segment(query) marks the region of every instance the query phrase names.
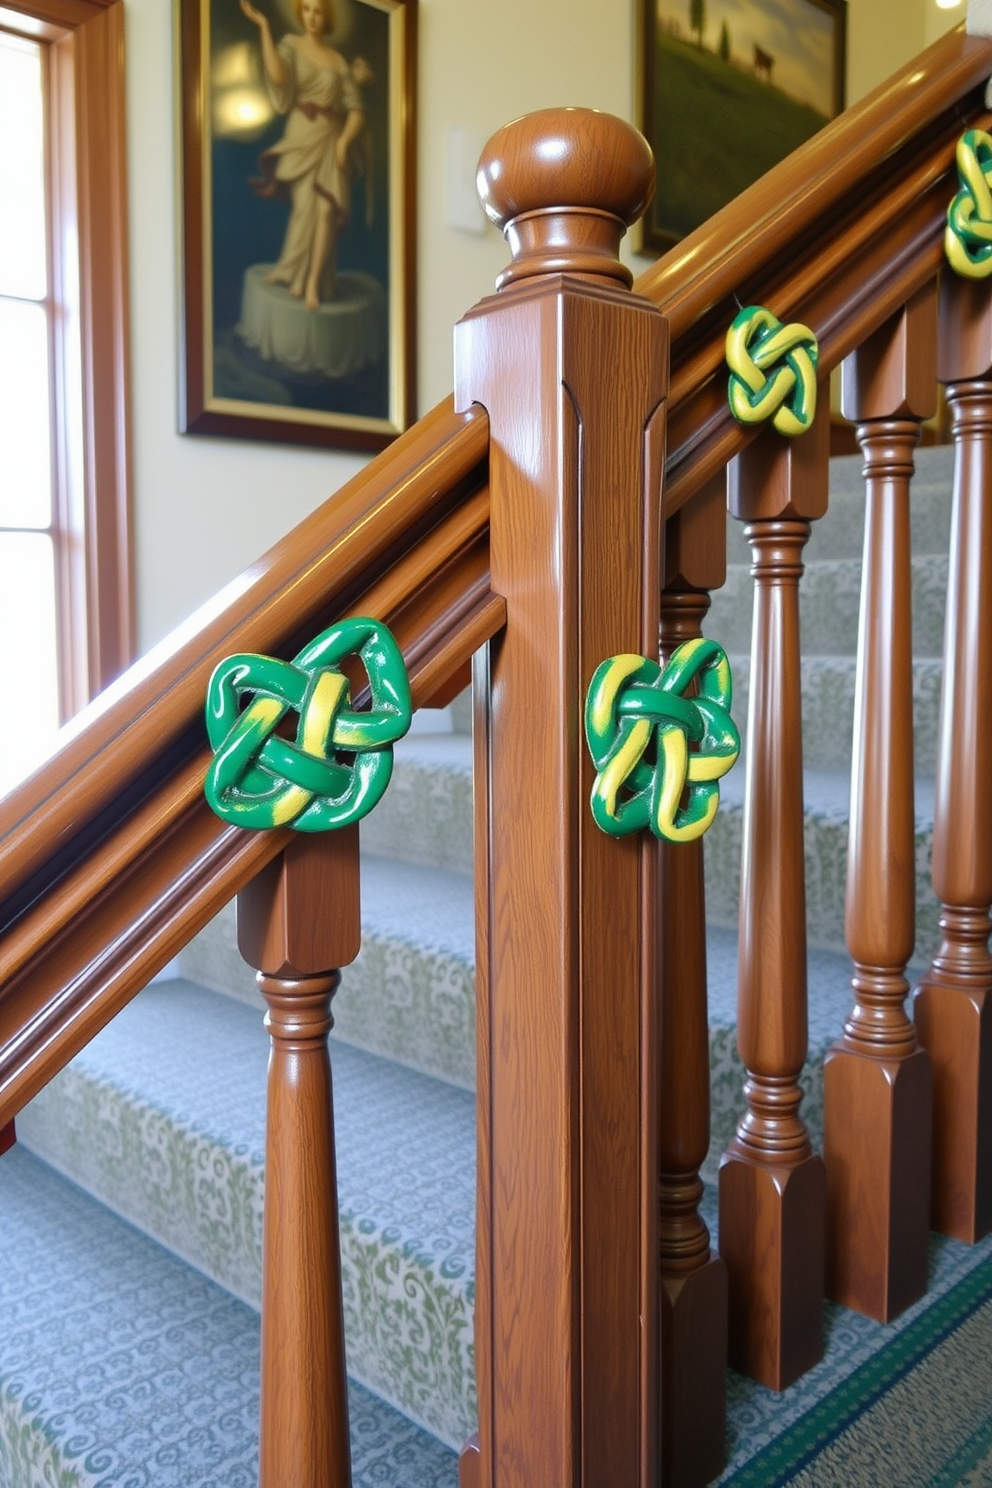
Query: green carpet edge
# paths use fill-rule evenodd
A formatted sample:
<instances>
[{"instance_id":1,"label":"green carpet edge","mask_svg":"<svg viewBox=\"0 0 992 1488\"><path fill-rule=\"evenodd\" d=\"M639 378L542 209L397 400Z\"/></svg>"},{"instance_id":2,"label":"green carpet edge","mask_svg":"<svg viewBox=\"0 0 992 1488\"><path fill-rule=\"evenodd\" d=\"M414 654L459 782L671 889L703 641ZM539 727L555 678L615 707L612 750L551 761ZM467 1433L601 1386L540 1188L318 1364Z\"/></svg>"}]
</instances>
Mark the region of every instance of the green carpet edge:
<instances>
[{"instance_id":1,"label":"green carpet edge","mask_svg":"<svg viewBox=\"0 0 992 1488\"><path fill-rule=\"evenodd\" d=\"M788 1428L779 1438L762 1449L721 1482L725 1488L778 1488L811 1462L824 1447L843 1433L861 1415L977 1310L992 1299L992 1255L984 1259L872 1357L862 1363ZM965 1461L962 1472L980 1458L983 1448L978 1444L972 1464ZM960 1481L959 1477L946 1479L949 1486Z\"/></svg>"}]
</instances>

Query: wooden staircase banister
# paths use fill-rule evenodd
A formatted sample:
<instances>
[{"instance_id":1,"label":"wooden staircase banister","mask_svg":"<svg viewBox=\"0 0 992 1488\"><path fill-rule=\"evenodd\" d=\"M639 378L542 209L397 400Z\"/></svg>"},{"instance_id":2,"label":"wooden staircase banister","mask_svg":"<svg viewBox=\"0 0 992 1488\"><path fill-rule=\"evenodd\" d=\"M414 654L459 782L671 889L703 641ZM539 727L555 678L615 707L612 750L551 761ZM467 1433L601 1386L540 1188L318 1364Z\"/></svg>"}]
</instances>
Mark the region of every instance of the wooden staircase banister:
<instances>
[{"instance_id":1,"label":"wooden staircase banister","mask_svg":"<svg viewBox=\"0 0 992 1488\"><path fill-rule=\"evenodd\" d=\"M346 610L371 611L391 625L405 653L415 703L422 707L503 623L503 602L490 591L488 575L488 498L484 482L487 427L481 412L458 419L442 406L405 441L382 456L371 498L359 480L343 496L344 513L317 515L333 532L316 558L303 559L298 548L305 523L273 550L241 600L198 631L153 671L140 664L96 713L96 722L4 804L9 825L3 839L6 927L0 950L0 1126L88 1041L285 843L288 833L246 834L222 825L207 808L201 789L208 756L202 713L206 684L215 662L238 648L290 653L322 623ZM74 836L37 871L44 824L53 819ZM172 705L169 676L179 698L177 713L156 727L155 710ZM429 447L431 459L410 461L410 444ZM276 582L285 568L293 570L288 585ZM403 520L404 492L412 503ZM39 801L31 814L24 797Z\"/></svg>"},{"instance_id":2,"label":"wooden staircase banister","mask_svg":"<svg viewBox=\"0 0 992 1488\"><path fill-rule=\"evenodd\" d=\"M862 102L842 115L679 244L636 280L634 290L660 307L670 322L673 341L665 511L674 513L755 436L735 422L727 406L724 376L724 338L738 301L769 304L782 319L801 318L817 330L821 372L831 371L935 274L942 257L942 237L947 205L957 186L953 168L956 143L965 126L988 127L991 118L983 102L984 84L992 73L992 40L968 36L958 27Z\"/></svg>"}]
</instances>

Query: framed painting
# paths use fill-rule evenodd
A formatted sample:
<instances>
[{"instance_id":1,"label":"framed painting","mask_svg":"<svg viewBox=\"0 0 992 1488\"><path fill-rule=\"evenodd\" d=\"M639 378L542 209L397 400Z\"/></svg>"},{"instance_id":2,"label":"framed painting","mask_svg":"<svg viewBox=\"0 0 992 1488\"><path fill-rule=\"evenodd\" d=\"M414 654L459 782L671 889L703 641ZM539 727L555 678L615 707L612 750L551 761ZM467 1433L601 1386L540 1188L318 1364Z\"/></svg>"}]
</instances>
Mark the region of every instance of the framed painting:
<instances>
[{"instance_id":1,"label":"framed painting","mask_svg":"<svg viewBox=\"0 0 992 1488\"><path fill-rule=\"evenodd\" d=\"M414 418L416 0L178 0L183 242L180 426L183 432L367 449L381 448Z\"/></svg>"},{"instance_id":2,"label":"framed painting","mask_svg":"<svg viewBox=\"0 0 992 1488\"><path fill-rule=\"evenodd\" d=\"M846 0L640 0L640 40L638 70L639 126L654 150L657 172L656 193L642 224L643 248L663 251L684 237L842 111L845 101Z\"/></svg>"}]
</instances>

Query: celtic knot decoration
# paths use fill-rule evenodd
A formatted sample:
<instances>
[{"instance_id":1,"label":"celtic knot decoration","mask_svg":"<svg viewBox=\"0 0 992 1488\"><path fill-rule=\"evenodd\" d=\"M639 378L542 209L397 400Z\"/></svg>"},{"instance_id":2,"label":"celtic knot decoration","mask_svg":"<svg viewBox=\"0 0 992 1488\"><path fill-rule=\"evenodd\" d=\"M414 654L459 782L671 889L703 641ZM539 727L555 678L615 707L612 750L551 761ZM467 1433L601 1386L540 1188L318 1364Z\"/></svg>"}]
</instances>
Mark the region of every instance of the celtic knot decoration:
<instances>
[{"instance_id":1,"label":"celtic knot decoration","mask_svg":"<svg viewBox=\"0 0 992 1488\"><path fill-rule=\"evenodd\" d=\"M291 826L300 831L317 832L343 827L363 818L379 802L392 776L392 744L406 733L411 723L412 707L407 673L397 644L385 626L371 619L353 618L329 627L289 662L252 654L231 655L215 669L208 687L205 724L215 756L207 772L205 791L210 807L226 821L252 829ZM369 679L371 702L368 710L350 709L350 684L340 665L348 657L359 657ZM275 732L290 710L299 716L294 740Z\"/></svg>"},{"instance_id":2,"label":"celtic knot decoration","mask_svg":"<svg viewBox=\"0 0 992 1488\"><path fill-rule=\"evenodd\" d=\"M740 737L730 714L732 686L729 662L723 649L712 640L697 639L677 647L664 671L655 661L631 654L608 658L596 670L587 693L585 724L587 742L597 772L590 800L595 823L605 832L618 838L649 826L656 836L678 843L697 839L710 827L719 806L719 779L731 769L740 752ZM685 696L694 682L698 688L695 696Z\"/></svg>"},{"instance_id":3,"label":"celtic knot decoration","mask_svg":"<svg viewBox=\"0 0 992 1488\"><path fill-rule=\"evenodd\" d=\"M785 436L794 437L808 430L812 423L816 407L816 371L819 353L818 343L812 331L801 323L783 324L764 307L752 306L741 310L731 325L726 338L726 360L729 367L728 399L733 416L743 424L758 424L770 418L777 431Z\"/></svg>"},{"instance_id":4,"label":"celtic knot decoration","mask_svg":"<svg viewBox=\"0 0 992 1488\"><path fill-rule=\"evenodd\" d=\"M945 252L953 270L962 277L980 279L992 274L992 152L992 137L984 131L971 129L964 133L957 146L956 159L961 188L954 197L948 209L944 241Z\"/></svg>"}]
</instances>

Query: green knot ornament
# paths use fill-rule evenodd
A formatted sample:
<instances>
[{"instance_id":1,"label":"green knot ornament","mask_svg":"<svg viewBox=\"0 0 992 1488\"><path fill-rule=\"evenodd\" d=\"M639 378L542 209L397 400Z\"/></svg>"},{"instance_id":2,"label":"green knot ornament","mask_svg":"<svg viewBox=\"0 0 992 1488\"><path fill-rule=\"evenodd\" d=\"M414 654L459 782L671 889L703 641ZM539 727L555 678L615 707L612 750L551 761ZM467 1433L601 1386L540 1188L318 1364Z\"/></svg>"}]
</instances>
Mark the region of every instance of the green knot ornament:
<instances>
[{"instance_id":1,"label":"green knot ornament","mask_svg":"<svg viewBox=\"0 0 992 1488\"><path fill-rule=\"evenodd\" d=\"M980 279L992 275L992 137L984 131L972 129L965 132L957 145L956 160L961 187L948 208L944 242L946 256L953 270L962 277Z\"/></svg>"},{"instance_id":2,"label":"green knot ornament","mask_svg":"<svg viewBox=\"0 0 992 1488\"><path fill-rule=\"evenodd\" d=\"M818 343L812 331L801 323L782 324L769 310L757 305L741 309L726 336L726 360L730 370L728 401L734 417L745 425L758 424L770 419L778 432L793 438L809 429L816 411L816 374L819 352Z\"/></svg>"},{"instance_id":3,"label":"green knot ornament","mask_svg":"<svg viewBox=\"0 0 992 1488\"><path fill-rule=\"evenodd\" d=\"M597 772L591 796L593 819L604 832L619 837L650 827L657 837L683 843L700 837L713 822L719 803L719 780L733 766L740 752L740 737L729 712L732 694L730 667L725 651L714 641L697 639L679 646L664 669L653 661L634 654L608 658L597 668L588 690L585 714L586 739ZM694 682L697 695L685 696Z\"/></svg>"},{"instance_id":4,"label":"green knot ornament","mask_svg":"<svg viewBox=\"0 0 992 1488\"><path fill-rule=\"evenodd\" d=\"M386 627L371 619L353 618L329 627L289 662L252 654L235 654L221 663L212 674L207 693L206 726L215 756L207 772L205 791L209 804L221 818L236 825L261 829L287 826L314 833L343 827L363 818L379 802L392 776L392 744L410 728L412 706L407 674L398 646ZM371 702L367 711L350 708L350 684L340 665L348 658L359 658L370 682ZM299 716L294 739L276 731L290 710Z\"/></svg>"}]
</instances>

